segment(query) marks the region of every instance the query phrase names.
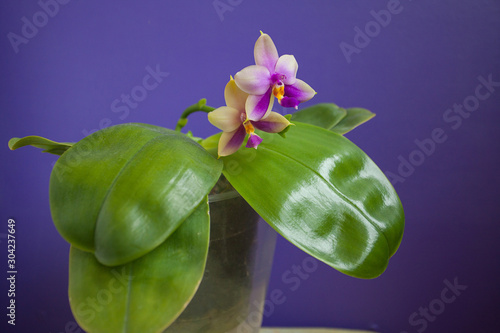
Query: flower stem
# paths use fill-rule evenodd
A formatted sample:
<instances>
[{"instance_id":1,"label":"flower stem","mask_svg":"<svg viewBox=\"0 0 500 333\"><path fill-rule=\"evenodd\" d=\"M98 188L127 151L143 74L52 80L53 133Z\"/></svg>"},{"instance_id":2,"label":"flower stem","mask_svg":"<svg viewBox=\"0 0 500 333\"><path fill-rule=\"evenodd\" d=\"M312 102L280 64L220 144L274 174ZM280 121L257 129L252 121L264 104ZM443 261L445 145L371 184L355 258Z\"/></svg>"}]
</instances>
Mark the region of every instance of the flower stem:
<instances>
[{"instance_id":1,"label":"flower stem","mask_svg":"<svg viewBox=\"0 0 500 333\"><path fill-rule=\"evenodd\" d=\"M206 99L201 99L201 100L185 109L180 118L175 128L175 130L180 132L182 128L186 125L188 121L187 117L192 113L201 111L207 113L211 112L212 111L216 109L214 108L206 105Z\"/></svg>"}]
</instances>

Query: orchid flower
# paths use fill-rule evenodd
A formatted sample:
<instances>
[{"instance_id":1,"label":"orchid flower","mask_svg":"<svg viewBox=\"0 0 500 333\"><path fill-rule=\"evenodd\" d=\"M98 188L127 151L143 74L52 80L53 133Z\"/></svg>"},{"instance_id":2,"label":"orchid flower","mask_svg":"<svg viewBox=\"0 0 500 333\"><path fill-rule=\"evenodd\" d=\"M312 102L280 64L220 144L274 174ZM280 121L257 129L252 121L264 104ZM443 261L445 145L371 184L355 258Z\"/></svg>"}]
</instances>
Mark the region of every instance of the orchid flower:
<instances>
[{"instance_id":1,"label":"orchid flower","mask_svg":"<svg viewBox=\"0 0 500 333\"><path fill-rule=\"evenodd\" d=\"M307 101L313 97L316 93L310 86L303 81L296 78L296 74L298 69L298 63L293 55L283 55L279 58L276 47L269 35L262 33L256 42L254 50L255 65L248 66L235 75L235 81L239 88L250 95L246 102L246 107L248 118L253 121L257 121L267 116L271 111L274 101L273 95L277 98L280 104L285 107L293 107L297 109L299 103Z\"/></svg>"},{"instance_id":2,"label":"orchid flower","mask_svg":"<svg viewBox=\"0 0 500 333\"><path fill-rule=\"evenodd\" d=\"M266 117L258 121L254 121L249 119L245 108L249 95L236 86L235 80L231 77L225 88L224 94L226 106L220 107L208 114L208 120L215 126L223 131L219 141L218 150L219 157L230 155L237 151L244 141L247 134L250 136L245 147L252 148L256 148L263 140L254 131L257 129L271 133L280 133L292 124L283 116L275 112L270 111Z\"/></svg>"}]
</instances>

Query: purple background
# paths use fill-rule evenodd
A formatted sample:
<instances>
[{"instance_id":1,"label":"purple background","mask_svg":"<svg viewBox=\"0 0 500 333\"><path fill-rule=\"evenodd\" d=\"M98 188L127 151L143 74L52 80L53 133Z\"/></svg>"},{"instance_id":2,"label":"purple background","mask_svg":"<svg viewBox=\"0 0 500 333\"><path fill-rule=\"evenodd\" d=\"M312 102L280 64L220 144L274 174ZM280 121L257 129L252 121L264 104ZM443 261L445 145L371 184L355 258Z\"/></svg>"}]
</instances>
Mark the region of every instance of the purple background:
<instances>
[{"instance_id":1,"label":"purple background","mask_svg":"<svg viewBox=\"0 0 500 333\"><path fill-rule=\"evenodd\" d=\"M294 54L300 65L298 76L319 92L312 102L334 102L344 107L361 106L376 112L377 117L347 135L385 171L397 174L402 158L419 164L395 185L406 211L406 229L402 245L382 276L371 281L349 278L323 264L296 285L282 276L309 256L279 238L269 290L281 289L287 298L264 320L267 326L315 326L371 329L386 332L497 332L499 323L499 215L500 87L496 87L460 125L442 118L454 104L473 103L479 76L500 82L500 1L484 0L441 1L403 0L384 28L368 22L375 20L370 12L384 10L391 1L261 1L221 0L231 8L219 16L211 1L68 1L27 43L19 45L17 54L8 38L8 33L22 34L23 16L31 21L42 8L33 1L2 1L0 8L0 90L1 158L0 289L0 331L6 331L6 234L8 217L17 221L17 324L12 332L73 332L64 327L73 320L67 300L67 271L68 245L57 233L51 221L48 200L48 185L51 168L57 157L29 148L11 152L6 148L9 137L39 135L62 141L78 141L89 131L111 124L142 122L173 128L183 109L205 96L210 106L223 106L223 88L230 75L253 63L253 45L261 29L272 36L280 54ZM125 112L112 112L112 102L141 84L147 67L157 67L170 74L124 117ZM446 280L455 280L469 287L442 310L438 305ZM355 26L363 30L367 24L373 37L347 59L340 47L342 42L355 46ZM419 153L415 140L426 140L437 127L447 136L427 157ZM192 116L187 128L204 137L217 132L202 114ZM409 316L430 304L440 313L425 324L410 325Z\"/></svg>"}]
</instances>

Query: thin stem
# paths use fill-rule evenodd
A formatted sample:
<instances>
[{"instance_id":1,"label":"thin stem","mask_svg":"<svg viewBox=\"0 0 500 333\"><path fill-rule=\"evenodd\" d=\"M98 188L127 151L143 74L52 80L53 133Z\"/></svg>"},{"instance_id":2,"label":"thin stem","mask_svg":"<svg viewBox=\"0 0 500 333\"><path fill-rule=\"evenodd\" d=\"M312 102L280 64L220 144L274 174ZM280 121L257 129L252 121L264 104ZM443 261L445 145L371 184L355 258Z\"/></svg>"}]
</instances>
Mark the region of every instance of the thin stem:
<instances>
[{"instance_id":1,"label":"thin stem","mask_svg":"<svg viewBox=\"0 0 500 333\"><path fill-rule=\"evenodd\" d=\"M188 121L187 117L191 114L197 112L203 112L208 113L216 109L214 108L206 105L206 99L202 99L197 103L192 105L185 109L180 118L175 128L175 130L180 132L182 128L186 125Z\"/></svg>"}]
</instances>

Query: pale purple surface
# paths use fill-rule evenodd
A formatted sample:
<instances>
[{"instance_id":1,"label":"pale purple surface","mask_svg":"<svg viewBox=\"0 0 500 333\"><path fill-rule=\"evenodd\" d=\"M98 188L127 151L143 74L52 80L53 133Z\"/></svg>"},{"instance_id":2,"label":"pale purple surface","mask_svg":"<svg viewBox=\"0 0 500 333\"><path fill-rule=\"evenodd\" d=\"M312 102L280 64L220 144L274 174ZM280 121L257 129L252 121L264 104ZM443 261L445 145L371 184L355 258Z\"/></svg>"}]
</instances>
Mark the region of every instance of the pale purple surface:
<instances>
[{"instance_id":1,"label":"pale purple surface","mask_svg":"<svg viewBox=\"0 0 500 333\"><path fill-rule=\"evenodd\" d=\"M405 209L407 223L403 243L382 277L367 281L347 277L321 263L306 277L292 273L293 265L300 265L308 256L281 238L278 243L270 290L282 290L287 301L275 305L273 313L265 318L265 324L275 326L321 326L372 329L382 332L416 332L422 325L410 326L409 316L440 296L446 279L469 286L426 327L425 332L497 332L499 324L499 216L500 86L466 118L446 118L448 109L474 95L480 76L500 82L500 2L491 0L435 1L403 1L385 27L369 24L373 39L356 41L362 48L347 61L339 46L342 42L354 44L355 29L375 20L370 11L385 9L390 1L232 1L231 10L219 16L211 1L70 1L26 44L21 44L16 55L7 37L8 32L20 34L24 16L31 18L41 7L34 1L3 1L0 6L1 48L0 110L1 176L0 265L3 277L0 284L0 332L74 332L67 297L68 246L57 233L51 221L48 199L49 174L56 157L28 148L11 152L6 147L10 137L36 134L60 141L77 141L94 129L126 122L144 122L173 128L182 110L205 96L212 107L224 106L223 89L230 75L253 63L253 46L261 30L271 35L281 54L294 54L299 64L300 77L319 93L299 108L319 102L334 102L345 107L363 106L378 114L371 121L347 135L385 171L396 173L401 160L411 157L422 164L407 172L406 181L395 185ZM6 325L6 234L8 217L17 220L16 328ZM187 127L200 137L217 132L201 114L192 116ZM417 142L430 138L434 132L436 144L427 146L429 157L416 152ZM137 102L125 96L133 93ZM283 111L277 102L274 111ZM158 69L162 74L151 76Z\"/></svg>"}]
</instances>

